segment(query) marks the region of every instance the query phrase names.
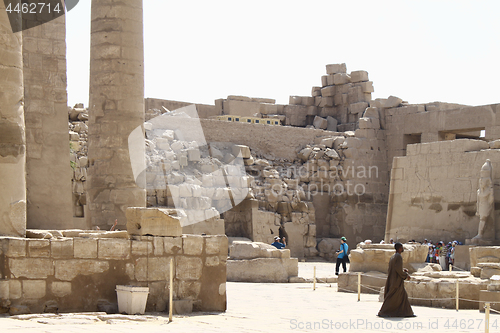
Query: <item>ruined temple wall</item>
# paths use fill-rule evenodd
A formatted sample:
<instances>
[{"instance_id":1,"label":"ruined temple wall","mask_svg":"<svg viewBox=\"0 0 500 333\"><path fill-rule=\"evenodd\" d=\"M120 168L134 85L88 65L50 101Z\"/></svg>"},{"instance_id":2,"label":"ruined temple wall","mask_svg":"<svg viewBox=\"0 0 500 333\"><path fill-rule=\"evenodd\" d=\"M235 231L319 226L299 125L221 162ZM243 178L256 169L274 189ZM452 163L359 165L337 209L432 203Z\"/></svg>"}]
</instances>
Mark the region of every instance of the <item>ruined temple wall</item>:
<instances>
[{"instance_id":1,"label":"ruined temple wall","mask_svg":"<svg viewBox=\"0 0 500 333\"><path fill-rule=\"evenodd\" d=\"M177 101L153 98L145 98L145 111L153 109L158 109L163 112L166 111L161 107L164 106L167 110L172 111L195 103ZM221 115L222 113L216 110L216 105L199 104L195 104L198 114L199 118L205 119L214 116Z\"/></svg>"},{"instance_id":2,"label":"ruined temple wall","mask_svg":"<svg viewBox=\"0 0 500 333\"><path fill-rule=\"evenodd\" d=\"M250 124L201 119L201 123L205 137L207 142L230 142L236 144L246 145L252 148L253 151L266 157L287 159L292 160L296 159L297 151L302 148L307 144L314 142L314 138L334 133L316 129L308 129L284 126L269 126L258 124Z\"/></svg>"},{"instance_id":3,"label":"ruined temple wall","mask_svg":"<svg viewBox=\"0 0 500 333\"><path fill-rule=\"evenodd\" d=\"M426 238L436 241L441 240L447 241L456 240L463 242L468 238L472 238L477 234L479 219L476 215L476 206L479 172L486 159L490 159L493 166L493 177L496 202L500 201L500 191L497 187L500 183L500 151L496 149L489 149L488 143L480 140L459 139L455 140L409 145L407 149L407 157L395 157L391 174L391 185L389 207L387 218L386 237L402 240L414 239L419 240ZM500 217L500 211L495 211L497 238L500 234L498 224Z\"/></svg>"},{"instance_id":4,"label":"ruined temple wall","mask_svg":"<svg viewBox=\"0 0 500 333\"><path fill-rule=\"evenodd\" d=\"M496 117L500 112L500 104L487 105L481 106L459 106L451 104L434 103L430 103L425 105L412 105L402 106L396 105L396 107L381 110L384 119L382 122L387 133L388 157L388 168L391 169L393 158L397 156L406 156L407 143L418 143L416 142L408 142L405 138L406 135L414 135L421 137L418 142L425 143L446 140L445 133L450 133L451 135L469 130L476 130L477 133L480 129L485 129L485 140L490 141L500 138L500 117Z\"/></svg>"},{"instance_id":5,"label":"ruined temple wall","mask_svg":"<svg viewBox=\"0 0 500 333\"><path fill-rule=\"evenodd\" d=\"M228 245L226 235L206 236L184 235L180 237L134 236L130 239L108 238L84 238L80 237L53 239L0 238L0 301L0 310L20 311L24 313L38 313L55 311L64 312L102 311L97 304L117 303L115 285L130 285L150 288L146 311L165 312L168 302L170 259L174 258L174 299L188 299L193 301L194 311L226 311L226 262Z\"/></svg>"}]
</instances>

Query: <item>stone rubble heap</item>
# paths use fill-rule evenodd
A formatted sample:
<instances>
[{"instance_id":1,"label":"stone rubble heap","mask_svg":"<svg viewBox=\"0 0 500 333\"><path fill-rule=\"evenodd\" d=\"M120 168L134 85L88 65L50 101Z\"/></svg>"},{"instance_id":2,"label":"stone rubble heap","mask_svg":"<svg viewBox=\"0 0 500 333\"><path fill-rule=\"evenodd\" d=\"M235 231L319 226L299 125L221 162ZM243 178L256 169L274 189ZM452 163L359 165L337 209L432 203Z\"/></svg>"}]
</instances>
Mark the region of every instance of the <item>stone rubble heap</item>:
<instances>
[{"instance_id":1,"label":"stone rubble heap","mask_svg":"<svg viewBox=\"0 0 500 333\"><path fill-rule=\"evenodd\" d=\"M332 131L341 130L339 131L355 130L357 122L371 101L371 93L374 92L373 83L368 77L368 72L361 70L352 72L347 75L346 63L326 65L326 71L327 75L322 76L322 83L321 87L313 87L311 96L290 96L289 104L293 105L314 106L316 113L311 109L308 115L314 116L313 126L316 128L327 129ZM337 121L338 125L334 122Z\"/></svg>"}]
</instances>

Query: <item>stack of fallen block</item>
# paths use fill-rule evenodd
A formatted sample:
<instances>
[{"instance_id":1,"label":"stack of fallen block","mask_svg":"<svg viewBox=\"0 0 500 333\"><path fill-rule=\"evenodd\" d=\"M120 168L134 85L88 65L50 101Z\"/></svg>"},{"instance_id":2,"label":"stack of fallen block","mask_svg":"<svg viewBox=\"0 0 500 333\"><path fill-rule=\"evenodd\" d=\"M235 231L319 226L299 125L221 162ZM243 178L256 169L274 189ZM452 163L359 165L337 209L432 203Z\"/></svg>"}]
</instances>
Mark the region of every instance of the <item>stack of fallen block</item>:
<instances>
[{"instance_id":1,"label":"stack of fallen block","mask_svg":"<svg viewBox=\"0 0 500 333\"><path fill-rule=\"evenodd\" d=\"M319 125L324 126L325 122L317 118L327 118L329 123L333 123L332 117L338 121L337 130L342 131L355 130L357 121L362 115L371 100L371 93L374 91L373 84L368 78L368 72L360 70L347 74L346 63L340 64L332 64L326 65L326 69L327 75L322 75L322 87L312 87L312 97L296 96L290 96L289 103L293 105L314 106L316 114L308 113L308 117L312 116L311 120L307 122L315 127Z\"/></svg>"}]
</instances>

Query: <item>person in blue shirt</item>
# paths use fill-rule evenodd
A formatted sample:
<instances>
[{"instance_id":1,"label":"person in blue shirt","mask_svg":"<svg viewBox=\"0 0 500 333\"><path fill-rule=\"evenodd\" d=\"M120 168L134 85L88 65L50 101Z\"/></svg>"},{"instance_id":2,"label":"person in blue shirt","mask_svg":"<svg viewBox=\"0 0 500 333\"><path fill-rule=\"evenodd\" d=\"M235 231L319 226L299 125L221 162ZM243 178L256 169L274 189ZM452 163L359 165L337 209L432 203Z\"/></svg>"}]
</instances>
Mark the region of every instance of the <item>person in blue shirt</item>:
<instances>
[{"instance_id":1,"label":"person in blue shirt","mask_svg":"<svg viewBox=\"0 0 500 333\"><path fill-rule=\"evenodd\" d=\"M279 243L280 239L278 236L276 236L274 237L274 241L271 245L275 246L277 249L281 249L285 248L286 245L280 242Z\"/></svg>"},{"instance_id":2,"label":"person in blue shirt","mask_svg":"<svg viewBox=\"0 0 500 333\"><path fill-rule=\"evenodd\" d=\"M338 275L339 273L340 264L342 264L342 266L344 273L347 271L346 263L348 259L348 244L346 243L346 239L345 237L341 237L341 241L340 250L337 251L338 256L337 254L336 270L335 274Z\"/></svg>"}]
</instances>

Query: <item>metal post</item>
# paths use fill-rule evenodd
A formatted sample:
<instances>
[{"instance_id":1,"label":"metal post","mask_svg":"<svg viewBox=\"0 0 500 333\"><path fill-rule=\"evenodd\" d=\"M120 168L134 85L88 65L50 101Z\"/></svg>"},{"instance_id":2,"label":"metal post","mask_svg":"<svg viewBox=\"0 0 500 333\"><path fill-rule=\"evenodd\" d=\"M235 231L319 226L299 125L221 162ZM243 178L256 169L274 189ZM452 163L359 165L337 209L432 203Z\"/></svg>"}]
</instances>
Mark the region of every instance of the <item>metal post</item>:
<instances>
[{"instance_id":1,"label":"metal post","mask_svg":"<svg viewBox=\"0 0 500 333\"><path fill-rule=\"evenodd\" d=\"M173 306L173 258L171 258L170 263L170 279L169 301L169 322L172 322Z\"/></svg>"},{"instance_id":2,"label":"metal post","mask_svg":"<svg viewBox=\"0 0 500 333\"><path fill-rule=\"evenodd\" d=\"M459 309L459 281L457 278L456 283L456 311L460 310Z\"/></svg>"},{"instance_id":3,"label":"metal post","mask_svg":"<svg viewBox=\"0 0 500 333\"><path fill-rule=\"evenodd\" d=\"M315 290L316 284L316 266L314 266L313 281L313 290Z\"/></svg>"},{"instance_id":4,"label":"metal post","mask_svg":"<svg viewBox=\"0 0 500 333\"><path fill-rule=\"evenodd\" d=\"M358 272L358 301L360 301L361 285L361 272Z\"/></svg>"},{"instance_id":5,"label":"metal post","mask_svg":"<svg viewBox=\"0 0 500 333\"><path fill-rule=\"evenodd\" d=\"M489 333L489 321L490 307L490 303L488 302L486 303L485 304L485 333Z\"/></svg>"}]
</instances>

